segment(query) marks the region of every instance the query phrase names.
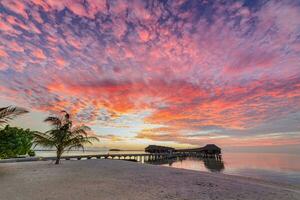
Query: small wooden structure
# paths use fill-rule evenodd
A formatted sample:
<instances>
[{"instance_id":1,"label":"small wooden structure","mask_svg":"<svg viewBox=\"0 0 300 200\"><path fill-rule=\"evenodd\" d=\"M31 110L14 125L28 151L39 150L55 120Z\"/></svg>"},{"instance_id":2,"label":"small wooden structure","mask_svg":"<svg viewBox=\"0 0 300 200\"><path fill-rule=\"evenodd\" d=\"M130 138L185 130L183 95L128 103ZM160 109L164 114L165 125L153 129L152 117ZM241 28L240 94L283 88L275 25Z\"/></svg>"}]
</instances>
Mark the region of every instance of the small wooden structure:
<instances>
[{"instance_id":1,"label":"small wooden structure","mask_svg":"<svg viewBox=\"0 0 300 200\"><path fill-rule=\"evenodd\" d=\"M153 145L149 145L149 146L145 148L145 152L152 153L173 153L171 152L175 151L175 149L170 147L161 146Z\"/></svg>"}]
</instances>

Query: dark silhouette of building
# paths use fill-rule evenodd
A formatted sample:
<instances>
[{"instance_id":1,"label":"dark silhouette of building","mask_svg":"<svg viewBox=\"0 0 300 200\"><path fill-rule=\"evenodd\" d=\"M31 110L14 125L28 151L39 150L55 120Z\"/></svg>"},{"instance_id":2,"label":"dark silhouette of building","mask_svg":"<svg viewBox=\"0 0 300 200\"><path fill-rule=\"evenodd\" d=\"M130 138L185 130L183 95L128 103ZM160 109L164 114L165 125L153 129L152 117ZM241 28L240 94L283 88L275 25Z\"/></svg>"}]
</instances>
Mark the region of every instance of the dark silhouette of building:
<instances>
[{"instance_id":1,"label":"dark silhouette of building","mask_svg":"<svg viewBox=\"0 0 300 200\"><path fill-rule=\"evenodd\" d=\"M202 153L208 155L217 155L221 154L221 148L220 148L214 144L208 144L203 147L198 148L184 149L177 149L174 151L179 152L193 152Z\"/></svg>"},{"instance_id":2,"label":"dark silhouette of building","mask_svg":"<svg viewBox=\"0 0 300 200\"><path fill-rule=\"evenodd\" d=\"M175 151L175 149L170 147L161 146L153 145L149 145L149 146L145 148L145 152L152 153L173 153L171 152Z\"/></svg>"},{"instance_id":3,"label":"dark silhouette of building","mask_svg":"<svg viewBox=\"0 0 300 200\"><path fill-rule=\"evenodd\" d=\"M207 144L207 145L199 149L203 149L201 150L206 154L221 154L221 148L220 148L214 144Z\"/></svg>"}]
</instances>

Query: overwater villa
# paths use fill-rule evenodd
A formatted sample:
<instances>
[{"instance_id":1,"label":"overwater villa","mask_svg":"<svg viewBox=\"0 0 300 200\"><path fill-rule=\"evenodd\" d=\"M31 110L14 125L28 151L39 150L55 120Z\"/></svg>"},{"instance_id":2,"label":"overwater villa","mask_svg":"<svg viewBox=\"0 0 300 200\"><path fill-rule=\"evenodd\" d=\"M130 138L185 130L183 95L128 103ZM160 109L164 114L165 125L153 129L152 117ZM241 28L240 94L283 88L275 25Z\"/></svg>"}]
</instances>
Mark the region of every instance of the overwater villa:
<instances>
[{"instance_id":1,"label":"overwater villa","mask_svg":"<svg viewBox=\"0 0 300 200\"><path fill-rule=\"evenodd\" d=\"M149 146L145 148L145 152L152 153L165 153L182 152L190 152L190 153L194 152L201 153L205 155L217 155L221 154L221 148L214 144L208 144L203 147L198 148L186 149L176 149L169 147L154 145L149 145Z\"/></svg>"},{"instance_id":2,"label":"overwater villa","mask_svg":"<svg viewBox=\"0 0 300 200\"><path fill-rule=\"evenodd\" d=\"M175 151L175 149L170 147L161 146L155 145L149 145L149 146L145 148L145 152L152 153L171 153Z\"/></svg>"},{"instance_id":3,"label":"overwater villa","mask_svg":"<svg viewBox=\"0 0 300 200\"><path fill-rule=\"evenodd\" d=\"M206 154L221 154L221 148L220 148L214 144L208 144L204 146L205 147L199 148Z\"/></svg>"}]
</instances>

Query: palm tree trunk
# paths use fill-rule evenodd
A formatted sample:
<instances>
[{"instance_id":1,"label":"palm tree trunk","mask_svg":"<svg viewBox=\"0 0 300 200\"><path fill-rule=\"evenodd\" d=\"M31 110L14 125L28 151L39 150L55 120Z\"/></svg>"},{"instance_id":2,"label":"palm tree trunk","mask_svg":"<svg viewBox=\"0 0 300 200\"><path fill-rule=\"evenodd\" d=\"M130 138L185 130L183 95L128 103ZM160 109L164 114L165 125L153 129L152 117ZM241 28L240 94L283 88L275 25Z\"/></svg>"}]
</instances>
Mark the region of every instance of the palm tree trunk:
<instances>
[{"instance_id":1,"label":"palm tree trunk","mask_svg":"<svg viewBox=\"0 0 300 200\"><path fill-rule=\"evenodd\" d=\"M56 165L60 163L60 157L58 155L55 162Z\"/></svg>"},{"instance_id":2,"label":"palm tree trunk","mask_svg":"<svg viewBox=\"0 0 300 200\"><path fill-rule=\"evenodd\" d=\"M59 164L60 162L60 160L62 153L60 150L57 150L57 155L56 159L55 164Z\"/></svg>"}]
</instances>

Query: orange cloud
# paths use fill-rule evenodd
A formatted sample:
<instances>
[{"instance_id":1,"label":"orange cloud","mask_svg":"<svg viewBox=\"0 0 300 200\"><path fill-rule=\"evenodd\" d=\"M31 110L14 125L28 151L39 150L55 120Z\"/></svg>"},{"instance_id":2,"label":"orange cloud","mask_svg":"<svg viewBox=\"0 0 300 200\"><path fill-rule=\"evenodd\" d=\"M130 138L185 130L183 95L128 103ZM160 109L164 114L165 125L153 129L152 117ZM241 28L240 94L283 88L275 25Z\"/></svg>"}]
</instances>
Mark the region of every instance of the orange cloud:
<instances>
[{"instance_id":1,"label":"orange cloud","mask_svg":"<svg viewBox=\"0 0 300 200\"><path fill-rule=\"evenodd\" d=\"M142 42L146 42L150 39L150 35L148 31L144 30L140 30L138 33L140 38Z\"/></svg>"},{"instance_id":2,"label":"orange cloud","mask_svg":"<svg viewBox=\"0 0 300 200\"><path fill-rule=\"evenodd\" d=\"M0 49L0 57L7 57L8 55L5 51Z\"/></svg>"},{"instance_id":3,"label":"orange cloud","mask_svg":"<svg viewBox=\"0 0 300 200\"><path fill-rule=\"evenodd\" d=\"M46 60L46 57L44 53L41 49L37 49L33 51L32 54L34 56L38 59L44 60L45 58Z\"/></svg>"}]
</instances>

